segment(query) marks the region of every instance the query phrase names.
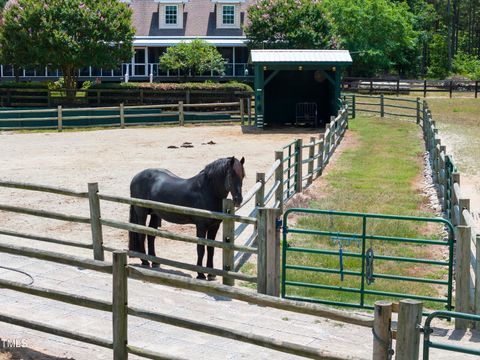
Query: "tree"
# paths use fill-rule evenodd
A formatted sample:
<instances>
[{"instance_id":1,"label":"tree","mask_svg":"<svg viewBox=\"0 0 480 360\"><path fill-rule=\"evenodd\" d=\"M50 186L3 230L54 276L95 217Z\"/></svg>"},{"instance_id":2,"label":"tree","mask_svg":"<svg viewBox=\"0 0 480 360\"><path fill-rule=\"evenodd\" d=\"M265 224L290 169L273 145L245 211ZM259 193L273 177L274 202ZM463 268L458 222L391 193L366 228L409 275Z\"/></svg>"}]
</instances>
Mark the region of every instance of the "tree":
<instances>
[{"instance_id":1,"label":"tree","mask_svg":"<svg viewBox=\"0 0 480 360\"><path fill-rule=\"evenodd\" d=\"M132 43L135 32L131 24L132 12L127 5L117 0L17 0L7 4L3 16L3 25L0 29L0 40L1 54L3 62L18 67L42 67L49 65L62 71L68 96L73 98L76 89L78 70L89 66L111 68L117 67L121 62L131 58L133 51Z\"/></svg>"},{"instance_id":2,"label":"tree","mask_svg":"<svg viewBox=\"0 0 480 360\"><path fill-rule=\"evenodd\" d=\"M324 4L332 17L334 31L340 40L340 46L352 52L353 62L352 70L357 75L376 75L395 70L399 72L403 67L408 66L411 55L418 47L418 32L413 29L414 18L407 3L403 2L393 2L389 0L360 0L356 1L346 0L325 0Z\"/></svg>"},{"instance_id":3,"label":"tree","mask_svg":"<svg viewBox=\"0 0 480 360\"><path fill-rule=\"evenodd\" d=\"M160 57L160 65L161 69L175 71L179 70L183 73L185 77L201 75L207 72L212 72L224 75L225 61L222 56L218 51L215 46L209 44L205 41L200 39L195 39L189 43L183 42L168 48L165 54Z\"/></svg>"},{"instance_id":4,"label":"tree","mask_svg":"<svg viewBox=\"0 0 480 360\"><path fill-rule=\"evenodd\" d=\"M326 16L322 2L315 0L258 0L256 4L249 6L248 13L249 24L245 27L245 32L251 48L284 48L307 49L322 49L336 47L336 42L331 33L329 21Z\"/></svg>"}]
</instances>

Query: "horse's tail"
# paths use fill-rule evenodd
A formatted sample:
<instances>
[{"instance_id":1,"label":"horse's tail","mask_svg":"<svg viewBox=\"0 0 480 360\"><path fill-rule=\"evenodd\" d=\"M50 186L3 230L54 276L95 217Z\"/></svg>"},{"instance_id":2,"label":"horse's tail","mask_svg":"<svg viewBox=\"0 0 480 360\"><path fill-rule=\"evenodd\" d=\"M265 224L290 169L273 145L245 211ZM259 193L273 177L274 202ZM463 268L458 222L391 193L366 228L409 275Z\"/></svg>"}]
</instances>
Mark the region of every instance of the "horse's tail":
<instances>
[{"instance_id":1,"label":"horse's tail","mask_svg":"<svg viewBox=\"0 0 480 360\"><path fill-rule=\"evenodd\" d=\"M129 232L129 250L134 251L138 251L139 246L138 241L139 243L138 235L137 233L130 231ZM135 210L133 205L131 205L130 208L129 222L134 224L138 224L138 218Z\"/></svg>"}]
</instances>

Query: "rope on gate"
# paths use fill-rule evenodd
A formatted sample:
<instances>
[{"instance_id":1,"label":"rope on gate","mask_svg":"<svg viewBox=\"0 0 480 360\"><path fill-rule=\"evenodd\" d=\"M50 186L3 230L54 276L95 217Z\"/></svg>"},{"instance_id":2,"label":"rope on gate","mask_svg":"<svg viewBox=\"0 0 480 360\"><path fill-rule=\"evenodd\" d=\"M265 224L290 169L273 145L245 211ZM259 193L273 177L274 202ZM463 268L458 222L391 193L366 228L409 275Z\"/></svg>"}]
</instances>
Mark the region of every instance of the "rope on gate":
<instances>
[{"instance_id":1,"label":"rope on gate","mask_svg":"<svg viewBox=\"0 0 480 360\"><path fill-rule=\"evenodd\" d=\"M375 280L374 275L374 252L372 248L369 248L366 252L365 257L366 255L366 279L367 285L373 284Z\"/></svg>"}]
</instances>

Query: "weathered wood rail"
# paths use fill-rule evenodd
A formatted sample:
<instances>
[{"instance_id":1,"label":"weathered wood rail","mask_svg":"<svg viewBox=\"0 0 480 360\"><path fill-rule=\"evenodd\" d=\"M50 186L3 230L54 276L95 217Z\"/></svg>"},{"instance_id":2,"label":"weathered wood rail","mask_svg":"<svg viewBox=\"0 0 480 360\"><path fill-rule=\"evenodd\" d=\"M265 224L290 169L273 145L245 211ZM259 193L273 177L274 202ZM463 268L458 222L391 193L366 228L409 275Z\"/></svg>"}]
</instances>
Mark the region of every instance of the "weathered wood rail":
<instances>
[{"instance_id":1,"label":"weathered wood rail","mask_svg":"<svg viewBox=\"0 0 480 360\"><path fill-rule=\"evenodd\" d=\"M461 94L470 93L477 99L480 90L479 81L472 80L454 80L450 79L440 80L431 80L391 79L353 78L349 76L342 79L342 91L368 94L391 94L402 95L415 93L419 93L426 97L430 93L447 93L451 99L455 93Z\"/></svg>"},{"instance_id":2,"label":"weathered wood rail","mask_svg":"<svg viewBox=\"0 0 480 360\"><path fill-rule=\"evenodd\" d=\"M67 128L86 127L121 127L157 124L177 124L183 127L186 123L209 122L225 122L240 121L243 126L247 121L250 125L252 116L245 104L251 101L242 97L238 102L223 102L195 104L188 104L181 101L174 104L166 104L131 106L126 106L122 103L118 106L77 108L67 108L60 105L55 109L9 110L0 111L0 129L4 130L45 129L55 129L60 132ZM202 119L209 116L209 119Z\"/></svg>"},{"instance_id":3,"label":"weathered wood rail","mask_svg":"<svg viewBox=\"0 0 480 360\"><path fill-rule=\"evenodd\" d=\"M111 349L115 359L126 359L129 353L153 359L172 359L170 355L138 348L128 342L128 316L135 316L200 332L223 337L288 353L311 358L334 359L350 359L351 357L286 341L279 341L268 337L179 317L174 315L148 311L139 308L128 306L128 278L205 293L224 296L253 304L304 314L311 315L366 327L372 327L373 322L371 318L325 307L320 305L298 302L255 293L250 291L159 272L127 265L127 252L117 250L113 254L113 263L63 255L58 253L25 248L11 245L0 245L0 251L12 254L20 254L47 261L85 268L105 273L112 274L112 302L67 293L62 291L23 284L6 280L0 280L0 287L32 295L68 303L74 305L112 313L113 340L109 340L21 318L0 312L0 321Z\"/></svg>"}]
</instances>

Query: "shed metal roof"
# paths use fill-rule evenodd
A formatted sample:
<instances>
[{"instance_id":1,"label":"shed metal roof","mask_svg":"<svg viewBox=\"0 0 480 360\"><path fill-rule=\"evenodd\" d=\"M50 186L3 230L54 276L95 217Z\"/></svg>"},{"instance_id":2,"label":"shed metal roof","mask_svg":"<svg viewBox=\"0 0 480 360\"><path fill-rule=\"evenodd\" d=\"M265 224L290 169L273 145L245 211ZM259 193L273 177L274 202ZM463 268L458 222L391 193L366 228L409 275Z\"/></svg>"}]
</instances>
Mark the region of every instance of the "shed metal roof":
<instances>
[{"instance_id":1,"label":"shed metal roof","mask_svg":"<svg viewBox=\"0 0 480 360\"><path fill-rule=\"evenodd\" d=\"M251 50L251 62L254 63L293 63L297 64L312 63L318 64L325 63L329 63L352 64L352 59L348 50L301 50L283 49L277 50Z\"/></svg>"}]
</instances>

